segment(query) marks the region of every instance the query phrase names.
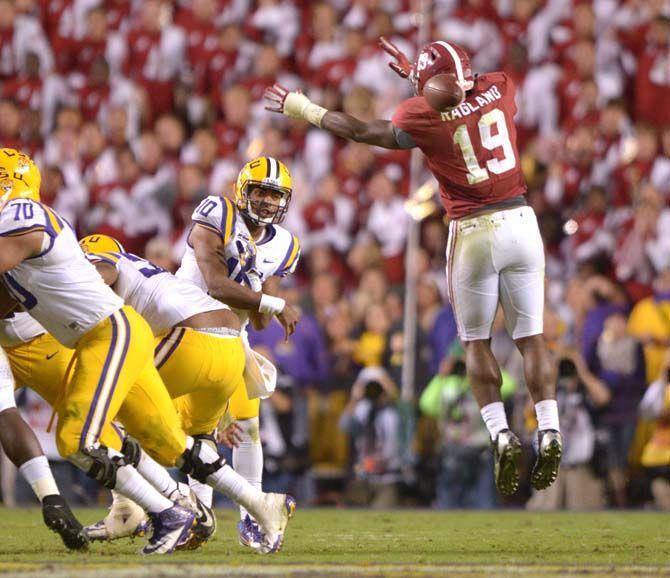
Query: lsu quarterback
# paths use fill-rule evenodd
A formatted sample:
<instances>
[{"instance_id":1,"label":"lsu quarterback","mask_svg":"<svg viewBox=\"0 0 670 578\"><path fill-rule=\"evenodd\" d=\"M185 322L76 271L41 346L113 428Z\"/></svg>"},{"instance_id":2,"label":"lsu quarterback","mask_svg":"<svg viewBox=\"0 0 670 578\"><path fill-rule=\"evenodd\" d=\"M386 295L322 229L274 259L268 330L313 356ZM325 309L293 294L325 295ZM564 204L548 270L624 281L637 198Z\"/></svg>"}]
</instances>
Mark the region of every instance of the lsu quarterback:
<instances>
[{"instance_id":1,"label":"lsu quarterback","mask_svg":"<svg viewBox=\"0 0 670 578\"><path fill-rule=\"evenodd\" d=\"M231 399L228 412L238 428L233 450L233 467L255 487L260 489L262 484L263 456L259 432L260 397L265 397L273 391L276 371L270 362L249 348L245 328L249 320L256 329L263 329L275 315L289 336L298 320L297 312L276 295L280 280L295 271L300 254L298 238L280 226L288 210L292 194L291 174L285 164L271 157L259 157L248 162L239 173L235 187L235 202L216 194L206 197L194 211L186 251L176 275L193 282L215 298L233 307L242 321L246 351L245 386L236 389ZM240 544L256 549L259 542L258 524L242 507L239 527ZM206 504L208 488L193 486Z\"/></svg>"},{"instance_id":2,"label":"lsu quarterback","mask_svg":"<svg viewBox=\"0 0 670 578\"><path fill-rule=\"evenodd\" d=\"M100 443L101 435L117 418L154 458L165 466L174 466L221 491L254 513L263 529L263 545L268 552L281 548L285 528L292 511L292 500L284 495L262 493L240 476L212 449L184 433L177 413L153 363L153 335L147 322L108 287L80 249L73 231L53 210L39 202L40 173L31 158L13 149L0 149L0 273L12 297L62 345L73 349L74 368L63 388L58 405L57 445L60 454L92 477L141 505L152 519L153 533L144 550L146 554L171 552L189 537L196 515L165 497L136 469L124 460L120 440L110 439L108 447Z\"/></svg>"}]
</instances>

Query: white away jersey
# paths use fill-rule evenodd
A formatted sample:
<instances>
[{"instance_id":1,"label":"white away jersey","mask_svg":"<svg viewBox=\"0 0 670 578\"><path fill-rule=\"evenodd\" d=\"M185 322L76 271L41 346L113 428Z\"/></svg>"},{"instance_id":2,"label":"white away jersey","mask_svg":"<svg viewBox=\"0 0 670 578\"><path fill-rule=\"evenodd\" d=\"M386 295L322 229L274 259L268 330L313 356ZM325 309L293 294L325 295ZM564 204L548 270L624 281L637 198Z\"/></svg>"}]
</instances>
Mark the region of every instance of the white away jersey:
<instances>
[{"instance_id":1,"label":"white away jersey","mask_svg":"<svg viewBox=\"0 0 670 578\"><path fill-rule=\"evenodd\" d=\"M81 337L101 321L122 307L124 303L103 281L93 265L89 263L79 246L74 232L54 211L45 205L28 199L16 199L9 202L0 213L0 236L15 236L37 231L45 233L41 254L25 260L2 276L12 296L20 302L24 309L64 346L73 347Z\"/></svg>"},{"instance_id":2,"label":"white away jersey","mask_svg":"<svg viewBox=\"0 0 670 578\"><path fill-rule=\"evenodd\" d=\"M15 347L28 342L37 337L46 333L44 327L27 313L23 311L17 311L12 313L4 319L0 319L0 346L5 347Z\"/></svg>"},{"instance_id":3,"label":"white away jersey","mask_svg":"<svg viewBox=\"0 0 670 578\"><path fill-rule=\"evenodd\" d=\"M296 268L300 252L298 239L280 226L274 225L266 226L263 237L255 242L252 237L241 214L230 200L223 197L212 195L203 200L192 215L193 225L198 224L218 234L224 242L224 252L230 278L239 283L243 283L256 291L260 291L264 282L273 275L284 277L293 272ZM190 280L207 292L206 284L197 263L194 252L189 243L176 276Z\"/></svg>"},{"instance_id":4,"label":"white away jersey","mask_svg":"<svg viewBox=\"0 0 670 578\"><path fill-rule=\"evenodd\" d=\"M229 308L208 295L192 283L183 279L179 279L170 273L133 254L128 253L106 252L86 255L92 262L101 261L114 265L119 274L114 287L117 294L145 318L156 336L161 335L190 317L200 313Z\"/></svg>"}]
</instances>

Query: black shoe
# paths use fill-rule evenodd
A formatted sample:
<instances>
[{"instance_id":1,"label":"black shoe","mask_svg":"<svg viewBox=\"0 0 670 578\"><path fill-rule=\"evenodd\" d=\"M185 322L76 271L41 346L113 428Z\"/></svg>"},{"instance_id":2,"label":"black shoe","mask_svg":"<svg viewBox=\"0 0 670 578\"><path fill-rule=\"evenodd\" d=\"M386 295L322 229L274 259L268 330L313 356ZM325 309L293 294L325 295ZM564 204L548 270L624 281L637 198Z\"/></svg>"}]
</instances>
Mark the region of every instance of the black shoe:
<instances>
[{"instance_id":1,"label":"black shoe","mask_svg":"<svg viewBox=\"0 0 670 578\"><path fill-rule=\"evenodd\" d=\"M199 548L213 536L217 527L216 516L213 510L207 506L198 498L194 494L196 505L195 512L196 518L190 539L185 543L177 546L176 550L194 550Z\"/></svg>"},{"instance_id":2,"label":"black shoe","mask_svg":"<svg viewBox=\"0 0 670 578\"><path fill-rule=\"evenodd\" d=\"M44 522L49 529L59 534L66 547L71 550L86 550L88 546L89 541L84 532L81 524L74 515L66 501L59 495L51 495L44 498L42 504L42 510Z\"/></svg>"},{"instance_id":3,"label":"black shoe","mask_svg":"<svg viewBox=\"0 0 670 578\"><path fill-rule=\"evenodd\" d=\"M556 480L559 470L563 448L561 432L551 429L538 431L538 447L537 458L532 471L531 482L533 487L537 490L543 490L549 487Z\"/></svg>"},{"instance_id":4,"label":"black shoe","mask_svg":"<svg viewBox=\"0 0 670 578\"><path fill-rule=\"evenodd\" d=\"M521 444L517 436L510 429L505 429L500 431L495 440L492 441L494 456L494 470L496 486L501 494L508 496L513 494L518 490L519 484L518 459L521 453Z\"/></svg>"}]
</instances>

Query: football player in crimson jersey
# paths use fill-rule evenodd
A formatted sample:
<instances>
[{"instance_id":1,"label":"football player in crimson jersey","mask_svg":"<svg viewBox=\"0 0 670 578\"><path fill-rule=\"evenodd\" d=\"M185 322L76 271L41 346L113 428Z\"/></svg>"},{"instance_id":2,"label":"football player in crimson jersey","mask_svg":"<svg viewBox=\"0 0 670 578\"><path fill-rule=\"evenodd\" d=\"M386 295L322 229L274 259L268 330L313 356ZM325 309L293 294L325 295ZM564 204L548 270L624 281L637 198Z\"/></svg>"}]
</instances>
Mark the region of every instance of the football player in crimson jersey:
<instances>
[{"instance_id":1,"label":"football player in crimson jersey","mask_svg":"<svg viewBox=\"0 0 670 578\"><path fill-rule=\"evenodd\" d=\"M345 113L329 111L313 103L304 94L275 85L266 91L267 108L293 118L300 118L343 138L391 149L420 147L433 174L439 182L442 200L450 220L447 256L447 275L450 300L455 313L460 338L465 347L468 378L491 437L494 452L496 483L502 494L512 494L519 488L517 461L522 449L519 440L509 429L500 393L501 373L490 347L491 329L499 303L503 307L507 329L523 356L526 382L535 405L538 423L539 452L532 474L532 484L537 489L547 488L557 477L562 449L556 400L554 370L543 339L544 252L535 214L524 198L526 187L516 146L514 86L509 76L502 72L473 75L467 53L457 45L441 41L433 42L422 48L414 64L390 42L381 37L380 44L394 58L389 67L413 83L417 95L402 102L391 120L361 121ZM465 94L464 101L442 114L431 108L421 94L427 79L443 73L454 74Z\"/></svg>"}]
</instances>

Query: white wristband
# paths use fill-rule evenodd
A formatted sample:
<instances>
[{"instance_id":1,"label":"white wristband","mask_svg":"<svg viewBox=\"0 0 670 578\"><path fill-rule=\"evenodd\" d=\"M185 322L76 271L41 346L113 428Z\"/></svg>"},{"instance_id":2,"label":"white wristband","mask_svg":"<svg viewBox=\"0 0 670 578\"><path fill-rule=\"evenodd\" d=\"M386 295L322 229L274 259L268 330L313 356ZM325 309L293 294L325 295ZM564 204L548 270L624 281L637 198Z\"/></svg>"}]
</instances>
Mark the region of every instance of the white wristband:
<instances>
[{"instance_id":1,"label":"white wristband","mask_svg":"<svg viewBox=\"0 0 670 578\"><path fill-rule=\"evenodd\" d=\"M265 294L262 294L258 309L259 312L265 314L277 315L281 313L284 309L285 305L285 300L281 298Z\"/></svg>"}]
</instances>

